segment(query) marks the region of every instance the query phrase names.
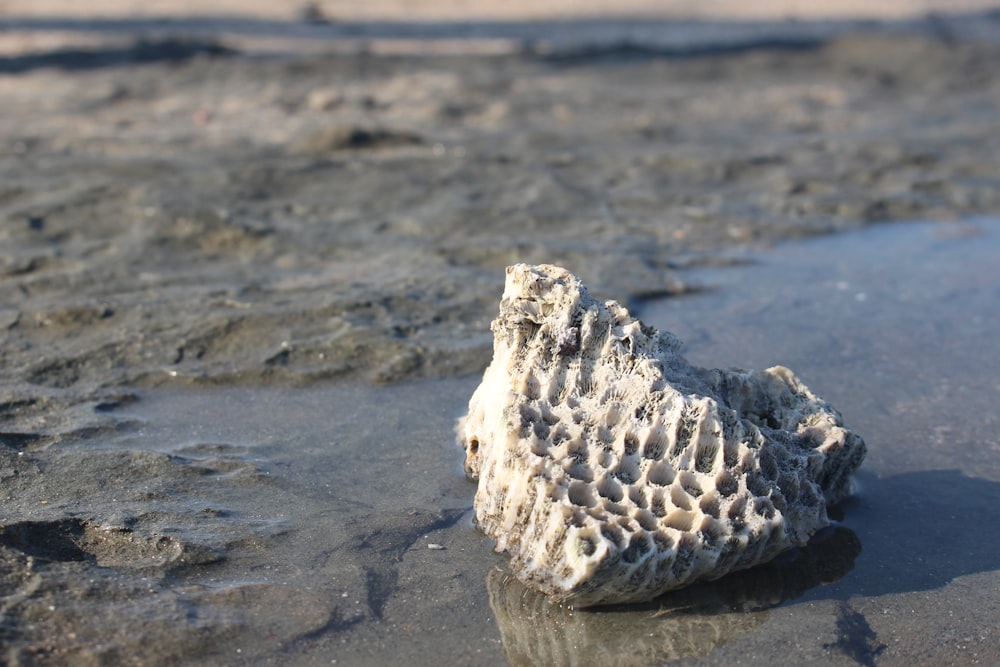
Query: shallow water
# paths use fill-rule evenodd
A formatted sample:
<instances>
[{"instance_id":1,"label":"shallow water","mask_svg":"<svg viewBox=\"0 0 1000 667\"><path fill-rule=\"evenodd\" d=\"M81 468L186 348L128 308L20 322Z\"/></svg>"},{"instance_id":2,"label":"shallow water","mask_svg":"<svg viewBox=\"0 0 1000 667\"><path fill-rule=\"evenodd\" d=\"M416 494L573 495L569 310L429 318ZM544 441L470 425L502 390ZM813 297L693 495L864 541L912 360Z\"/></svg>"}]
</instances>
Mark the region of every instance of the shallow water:
<instances>
[{"instance_id":1,"label":"shallow water","mask_svg":"<svg viewBox=\"0 0 1000 667\"><path fill-rule=\"evenodd\" d=\"M81 637L70 654L109 656L96 646L102 629L86 630L82 614L115 618L133 637L117 640L151 661L169 661L179 650L163 637L198 647L184 659L257 664L663 664L775 664L793 655L798 664L988 664L1000 658L1000 449L996 405L1000 392L1000 225L986 220L961 223L896 225L776 247L743 266L690 272L688 278L716 287L698 294L640 305L643 319L686 340L685 354L699 365L757 367L788 365L816 392L831 401L870 446L856 496L840 508L842 522L819 542L785 560L662 598L650 605L593 612L555 609L502 574L504 560L470 524L473 484L464 479L451 428L478 382L478 377L384 386L335 385L310 389L226 389L186 393L142 391L135 402L103 407L117 422L116 433L69 447L92 450L93 458L129 455L128 489L117 489L111 472L107 488L79 501L80 512L107 517L97 532L129 536L117 551L105 547L87 571L127 591L90 604L54 597L52 606ZM167 537L179 555L133 548L142 535ZM86 528L60 526L86 552ZM172 567L151 572L143 559L174 559ZM14 642L7 655L30 662ZM151 593L139 603L134 592L144 585ZM35 554L57 561L66 551Z\"/></svg>"}]
</instances>

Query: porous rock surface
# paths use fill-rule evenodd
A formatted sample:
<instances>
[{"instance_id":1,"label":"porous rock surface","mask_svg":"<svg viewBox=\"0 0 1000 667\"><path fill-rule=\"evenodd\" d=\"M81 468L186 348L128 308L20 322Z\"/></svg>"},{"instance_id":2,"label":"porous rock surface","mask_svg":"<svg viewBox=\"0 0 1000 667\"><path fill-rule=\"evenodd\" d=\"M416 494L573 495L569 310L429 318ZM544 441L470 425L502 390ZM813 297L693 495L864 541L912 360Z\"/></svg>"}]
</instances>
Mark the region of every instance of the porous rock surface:
<instances>
[{"instance_id":1,"label":"porous rock surface","mask_svg":"<svg viewBox=\"0 0 1000 667\"><path fill-rule=\"evenodd\" d=\"M509 266L498 318L493 323L494 357L457 428L468 474L479 481L474 505L477 525L511 556L511 570L520 581L558 601L577 607L648 600L664 592L764 562L791 546L805 544L815 531L829 524L826 508L850 493L851 479L866 453L863 439L843 427L840 415L782 366L760 371L704 369L692 366L679 353L680 342L671 334L646 326L616 302L598 303L574 275L554 265Z\"/></svg>"}]
</instances>

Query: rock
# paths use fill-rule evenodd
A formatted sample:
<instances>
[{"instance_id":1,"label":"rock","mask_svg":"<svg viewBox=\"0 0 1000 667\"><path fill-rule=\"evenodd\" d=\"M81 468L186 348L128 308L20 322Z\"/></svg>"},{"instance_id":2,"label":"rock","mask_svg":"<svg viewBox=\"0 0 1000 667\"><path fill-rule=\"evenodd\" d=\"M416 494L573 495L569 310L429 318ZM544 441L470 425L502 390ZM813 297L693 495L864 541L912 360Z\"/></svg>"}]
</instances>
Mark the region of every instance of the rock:
<instances>
[{"instance_id":1,"label":"rock","mask_svg":"<svg viewBox=\"0 0 1000 667\"><path fill-rule=\"evenodd\" d=\"M457 428L468 475L479 480L474 509L478 526L511 556L511 570L524 584L562 603L578 607L649 600L664 592L766 562L789 547L806 544L813 533L829 524L826 508L850 494L851 478L867 451L862 438L844 428L839 414L780 365L763 371L699 369L679 354L680 342L671 334L648 327L615 302L598 303L576 277L561 267L519 265L509 267L498 318L493 322L494 357Z\"/></svg>"}]
</instances>

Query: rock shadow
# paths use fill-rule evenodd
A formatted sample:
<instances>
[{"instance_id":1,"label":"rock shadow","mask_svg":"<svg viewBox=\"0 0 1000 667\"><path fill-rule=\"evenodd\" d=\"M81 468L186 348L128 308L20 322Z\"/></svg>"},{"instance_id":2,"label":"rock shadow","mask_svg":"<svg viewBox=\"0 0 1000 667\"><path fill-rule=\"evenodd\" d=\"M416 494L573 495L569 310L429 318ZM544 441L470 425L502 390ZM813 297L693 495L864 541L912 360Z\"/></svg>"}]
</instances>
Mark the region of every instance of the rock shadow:
<instances>
[{"instance_id":1,"label":"rock shadow","mask_svg":"<svg viewBox=\"0 0 1000 667\"><path fill-rule=\"evenodd\" d=\"M931 590L943 587L957 577L1000 570L1000 483L968 476L957 470L932 470L901 474L878 479L859 474L863 492L847 500L842 506L865 545L865 553L849 587L838 587L838 598L843 599L858 595L873 596Z\"/></svg>"}]
</instances>

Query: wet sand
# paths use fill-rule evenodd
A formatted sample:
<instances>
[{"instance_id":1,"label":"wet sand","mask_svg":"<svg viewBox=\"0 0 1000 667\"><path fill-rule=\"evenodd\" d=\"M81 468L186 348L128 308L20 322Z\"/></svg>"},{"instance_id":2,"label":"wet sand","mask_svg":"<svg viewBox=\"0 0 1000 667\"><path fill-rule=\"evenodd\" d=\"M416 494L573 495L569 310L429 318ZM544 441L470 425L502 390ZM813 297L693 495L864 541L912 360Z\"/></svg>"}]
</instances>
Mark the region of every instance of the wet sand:
<instances>
[{"instance_id":1,"label":"wet sand","mask_svg":"<svg viewBox=\"0 0 1000 667\"><path fill-rule=\"evenodd\" d=\"M634 650L629 665L684 660L763 665L793 649L803 662L845 664L986 664L1000 660L996 633L998 461L994 422L998 232L988 222L890 225L798 245L786 241L895 221L953 220L1000 211L999 22L988 15L885 23L686 24L680 33L621 22L427 25L444 33L414 41L404 24L365 24L374 36L346 36L344 25L306 26L281 21L179 24L136 41L145 24L76 25L74 42L0 54L0 558L0 659L12 664L217 664L529 663L545 651L554 663L572 664L580 652ZM843 508L843 528L798 559L685 596L599 617L545 607L496 572L504 562L470 525L471 485L463 479L451 431L487 362L504 265L517 261L563 263L603 296L625 300L687 342L691 358L706 365L789 366L836 406L871 446L859 497ZM25 17L15 37L51 29Z\"/></svg>"},{"instance_id":2,"label":"wet sand","mask_svg":"<svg viewBox=\"0 0 1000 667\"><path fill-rule=\"evenodd\" d=\"M802 664L990 664L1000 658L1000 640L993 620L999 610L1000 472L994 403L1000 360L992 344L1000 330L995 304L999 293L1000 222L901 225L780 247L745 266L694 273L710 291L646 303L641 312L651 322L687 335L689 357L703 363L788 364L837 407L871 445L857 496L838 508L839 526L807 549L770 565L668 595L648 605L579 612L553 607L503 574L504 560L471 524L472 483L464 478L451 430L479 379L475 376L377 386L337 383L309 388L142 389L93 411L106 425L101 433L52 446L4 441L5 509L13 518L0 532L5 592L3 638L10 664L103 661L280 664L578 664L600 654L614 664L771 664L792 652Z\"/></svg>"}]
</instances>

